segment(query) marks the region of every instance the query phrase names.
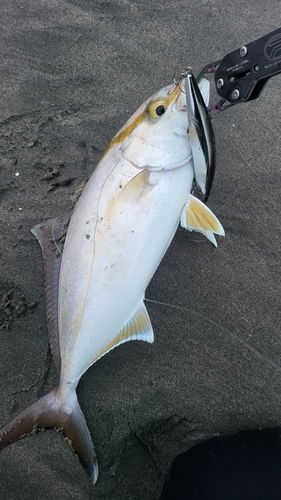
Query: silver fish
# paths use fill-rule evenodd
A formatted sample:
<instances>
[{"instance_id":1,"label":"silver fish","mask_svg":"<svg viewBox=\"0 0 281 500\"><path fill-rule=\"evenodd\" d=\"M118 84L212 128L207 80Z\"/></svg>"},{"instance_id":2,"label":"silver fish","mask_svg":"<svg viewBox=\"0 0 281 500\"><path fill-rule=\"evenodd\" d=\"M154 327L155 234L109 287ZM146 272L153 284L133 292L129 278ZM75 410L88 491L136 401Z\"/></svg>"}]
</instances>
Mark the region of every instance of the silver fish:
<instances>
[{"instance_id":1,"label":"silver fish","mask_svg":"<svg viewBox=\"0 0 281 500\"><path fill-rule=\"evenodd\" d=\"M32 230L42 247L45 268L48 329L52 353L60 377L59 386L17 416L0 430L0 448L33 431L34 427L59 429L69 439L81 462L95 483L98 476L97 460L90 434L76 396L76 387L83 373L102 356L115 347L130 340L142 340L153 343L153 330L144 302L145 290L170 243L179 223L188 230L201 231L216 245L214 234L224 235L224 231L218 220L202 202L190 194L194 175L192 153L187 127L186 100L183 81L180 86L171 85L162 89L142 105L112 140L83 191L68 225L68 219L53 219L37 226ZM208 82L204 80L200 85L207 101L209 92ZM67 233L63 249L63 236L67 228Z\"/></svg>"}]
</instances>

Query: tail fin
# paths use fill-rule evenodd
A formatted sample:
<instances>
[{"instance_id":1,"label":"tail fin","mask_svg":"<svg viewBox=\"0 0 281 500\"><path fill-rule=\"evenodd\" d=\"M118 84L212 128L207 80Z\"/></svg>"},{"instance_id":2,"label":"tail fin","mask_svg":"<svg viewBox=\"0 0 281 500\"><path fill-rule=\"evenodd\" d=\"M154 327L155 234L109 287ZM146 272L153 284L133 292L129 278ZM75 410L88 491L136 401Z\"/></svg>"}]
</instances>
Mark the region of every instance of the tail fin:
<instances>
[{"instance_id":1,"label":"tail fin","mask_svg":"<svg viewBox=\"0 0 281 500\"><path fill-rule=\"evenodd\" d=\"M98 474L98 466L94 449L90 434L83 414L78 402L76 391L72 388L67 394L67 399L62 400L58 389L55 389L28 408L20 413L0 430L0 449L4 448L8 445L26 435L33 433L36 429L53 428L62 432L66 438L68 438L73 449L77 454L83 467L87 470L93 483L97 482Z\"/></svg>"}]
</instances>

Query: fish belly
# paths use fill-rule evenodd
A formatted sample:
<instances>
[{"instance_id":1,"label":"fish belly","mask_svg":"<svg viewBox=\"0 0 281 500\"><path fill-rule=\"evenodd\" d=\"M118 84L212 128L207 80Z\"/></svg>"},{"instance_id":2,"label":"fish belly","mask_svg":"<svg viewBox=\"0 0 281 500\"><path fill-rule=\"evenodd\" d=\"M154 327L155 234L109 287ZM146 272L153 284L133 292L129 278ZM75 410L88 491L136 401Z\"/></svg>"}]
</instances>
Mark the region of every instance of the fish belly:
<instances>
[{"instance_id":1,"label":"fish belly","mask_svg":"<svg viewBox=\"0 0 281 500\"><path fill-rule=\"evenodd\" d=\"M113 171L104 176L97 172L93 174L80 199L72 216L65 244L61 267L59 287L59 328L62 375L66 383L74 383L101 354L109 344L135 313L142 302L145 291L173 237L178 225L182 209L191 189L193 174L192 162L188 162L185 166L169 170L147 172L145 183L139 186L130 178L128 183L129 169L122 168L123 175Z\"/></svg>"}]
</instances>

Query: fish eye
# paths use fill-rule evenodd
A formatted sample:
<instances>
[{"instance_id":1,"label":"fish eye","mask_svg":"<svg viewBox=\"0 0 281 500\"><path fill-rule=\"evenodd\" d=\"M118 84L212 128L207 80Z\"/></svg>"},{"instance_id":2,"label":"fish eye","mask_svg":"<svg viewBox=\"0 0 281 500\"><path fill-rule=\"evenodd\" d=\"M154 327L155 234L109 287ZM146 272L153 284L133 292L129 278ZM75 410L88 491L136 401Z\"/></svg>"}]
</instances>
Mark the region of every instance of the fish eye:
<instances>
[{"instance_id":1,"label":"fish eye","mask_svg":"<svg viewBox=\"0 0 281 500\"><path fill-rule=\"evenodd\" d=\"M167 108L167 105L165 101L163 100L157 100L150 103L149 104L147 108L147 111L149 116L152 120L156 120L160 118L165 112Z\"/></svg>"},{"instance_id":2,"label":"fish eye","mask_svg":"<svg viewBox=\"0 0 281 500\"><path fill-rule=\"evenodd\" d=\"M158 105L155 110L156 114L159 116L163 115L165 113L165 109L163 105Z\"/></svg>"}]
</instances>

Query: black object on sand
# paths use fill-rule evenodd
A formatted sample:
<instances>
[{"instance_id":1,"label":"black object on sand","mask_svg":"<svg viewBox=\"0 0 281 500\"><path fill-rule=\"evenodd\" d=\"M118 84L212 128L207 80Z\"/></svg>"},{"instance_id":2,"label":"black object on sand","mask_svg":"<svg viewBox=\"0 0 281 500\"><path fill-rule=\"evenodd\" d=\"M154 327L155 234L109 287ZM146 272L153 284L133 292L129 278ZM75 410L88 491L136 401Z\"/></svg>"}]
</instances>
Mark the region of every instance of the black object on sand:
<instances>
[{"instance_id":1,"label":"black object on sand","mask_svg":"<svg viewBox=\"0 0 281 500\"><path fill-rule=\"evenodd\" d=\"M266 428L258 430L243 431L237 434L213 438L198 444L192 448L176 457L171 466L159 500L281 500L281 428Z\"/></svg>"}]
</instances>

